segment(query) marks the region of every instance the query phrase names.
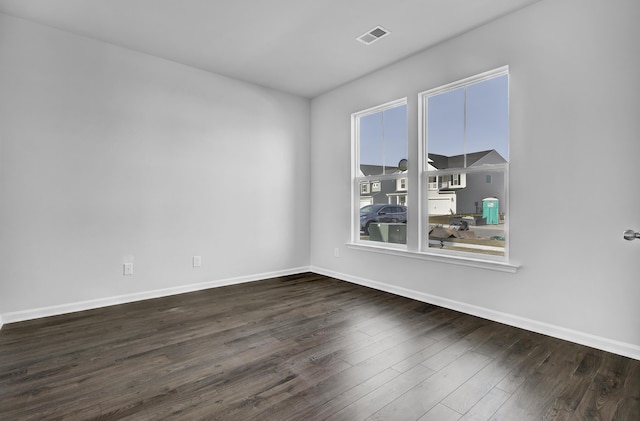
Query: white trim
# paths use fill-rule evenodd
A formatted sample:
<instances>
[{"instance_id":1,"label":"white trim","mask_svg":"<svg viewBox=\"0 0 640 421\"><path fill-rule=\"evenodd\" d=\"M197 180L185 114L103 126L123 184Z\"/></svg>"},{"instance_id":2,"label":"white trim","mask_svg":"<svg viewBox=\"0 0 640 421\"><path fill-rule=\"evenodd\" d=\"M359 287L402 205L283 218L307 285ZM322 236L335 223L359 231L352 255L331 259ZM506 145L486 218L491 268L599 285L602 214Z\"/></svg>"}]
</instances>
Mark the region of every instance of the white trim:
<instances>
[{"instance_id":1,"label":"white trim","mask_svg":"<svg viewBox=\"0 0 640 421\"><path fill-rule=\"evenodd\" d=\"M353 113L352 114L352 118L356 119L362 117L380 112L386 111L407 103L407 97L404 97L381 104Z\"/></svg>"},{"instance_id":2,"label":"white trim","mask_svg":"<svg viewBox=\"0 0 640 421\"><path fill-rule=\"evenodd\" d=\"M342 273L314 266L290 269L184 286L102 299L3 314L0 314L0 329L4 323L10 323L115 305L218 287L262 280L275 277L310 272L383 291L461 312L516 327L584 345L631 358L640 360L640 346L610 339L502 312L417 291Z\"/></svg>"},{"instance_id":3,"label":"white trim","mask_svg":"<svg viewBox=\"0 0 640 421\"><path fill-rule=\"evenodd\" d=\"M476 75L475 75L443 85L438 86L438 87L426 90L418 93L419 97L434 96L438 94L457 89L458 88L478 83L501 76L509 74L509 65L505 65Z\"/></svg>"},{"instance_id":4,"label":"white trim","mask_svg":"<svg viewBox=\"0 0 640 421\"><path fill-rule=\"evenodd\" d=\"M618 341L563 327L498 311L413 290L367 279L313 266L312 265L309 271L341 280L387 292L397 295L436 305L475 316L527 330L568 341L624 356L640 361L640 345Z\"/></svg>"},{"instance_id":5,"label":"white trim","mask_svg":"<svg viewBox=\"0 0 640 421\"><path fill-rule=\"evenodd\" d=\"M118 296L111 297L64 304L60 305L6 313L0 315L0 322L11 323L70 313L88 310L115 305L163 297L213 288L232 285L307 272L309 271L309 267L299 267L283 270L237 277L201 283L148 291Z\"/></svg>"},{"instance_id":6,"label":"white trim","mask_svg":"<svg viewBox=\"0 0 640 421\"><path fill-rule=\"evenodd\" d=\"M351 249L392 255L409 258L426 260L471 267L513 273L517 272L520 266L511 262L504 262L500 256L500 260L488 260L489 256L483 259L472 257L468 257L468 253L461 252L456 255L452 250L445 253L437 253L434 251L409 251L404 247L400 248L395 248L385 242L383 246L377 242L367 242L361 241L357 243L347 243L346 246Z\"/></svg>"}]
</instances>

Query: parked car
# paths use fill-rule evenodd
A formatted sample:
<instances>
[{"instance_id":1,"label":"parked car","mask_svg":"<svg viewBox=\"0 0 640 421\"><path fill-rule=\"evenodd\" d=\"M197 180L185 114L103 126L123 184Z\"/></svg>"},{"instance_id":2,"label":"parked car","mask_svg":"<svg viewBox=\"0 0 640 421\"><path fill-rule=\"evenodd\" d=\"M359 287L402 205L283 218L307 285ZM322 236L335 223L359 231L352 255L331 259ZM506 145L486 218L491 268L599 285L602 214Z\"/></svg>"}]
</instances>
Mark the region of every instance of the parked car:
<instances>
[{"instance_id":1,"label":"parked car","mask_svg":"<svg viewBox=\"0 0 640 421\"><path fill-rule=\"evenodd\" d=\"M369 235L369 225L376 222L393 223L406 223L407 219L407 210L406 206L385 204L364 205L360 210L360 229L365 235Z\"/></svg>"}]
</instances>

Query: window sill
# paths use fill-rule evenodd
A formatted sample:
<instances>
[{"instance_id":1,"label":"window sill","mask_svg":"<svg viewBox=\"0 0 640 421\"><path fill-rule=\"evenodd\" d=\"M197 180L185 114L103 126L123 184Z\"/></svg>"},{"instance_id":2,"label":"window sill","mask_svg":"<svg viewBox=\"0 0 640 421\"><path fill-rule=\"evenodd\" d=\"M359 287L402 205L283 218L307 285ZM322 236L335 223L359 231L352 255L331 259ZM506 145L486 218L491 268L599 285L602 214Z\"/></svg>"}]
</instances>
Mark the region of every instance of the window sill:
<instances>
[{"instance_id":1,"label":"window sill","mask_svg":"<svg viewBox=\"0 0 640 421\"><path fill-rule=\"evenodd\" d=\"M516 273L520 266L512 263L464 257L437 254L433 253L412 251L393 247L359 243L347 243L346 246L351 249L398 256L417 259L477 268L512 273Z\"/></svg>"}]
</instances>

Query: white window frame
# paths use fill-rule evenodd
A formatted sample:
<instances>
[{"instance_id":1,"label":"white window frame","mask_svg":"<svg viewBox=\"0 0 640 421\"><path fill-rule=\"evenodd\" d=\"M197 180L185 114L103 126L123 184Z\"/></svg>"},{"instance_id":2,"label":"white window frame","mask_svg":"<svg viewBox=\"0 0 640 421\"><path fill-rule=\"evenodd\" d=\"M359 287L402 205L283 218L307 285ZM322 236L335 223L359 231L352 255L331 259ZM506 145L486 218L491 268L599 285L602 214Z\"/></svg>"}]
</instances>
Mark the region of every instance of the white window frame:
<instances>
[{"instance_id":1,"label":"white window frame","mask_svg":"<svg viewBox=\"0 0 640 421\"><path fill-rule=\"evenodd\" d=\"M466 174L462 173L455 173L450 176L450 187L453 188L461 188L466 186Z\"/></svg>"},{"instance_id":2,"label":"white window frame","mask_svg":"<svg viewBox=\"0 0 640 421\"><path fill-rule=\"evenodd\" d=\"M404 192L407 191L407 178L405 177L401 177L403 178L399 178L396 183L396 190L400 192Z\"/></svg>"},{"instance_id":3,"label":"white window frame","mask_svg":"<svg viewBox=\"0 0 640 421\"><path fill-rule=\"evenodd\" d=\"M360 172L360 141L359 124L360 118L388 110L403 105L407 105L407 97L392 101L355 113L351 114L352 142L352 181L351 216L351 244L368 244L374 247L383 247L396 250L407 250L406 244L388 243L383 243L365 240L360 239L360 190L360 184L363 182L372 182L376 181L381 183L385 180L395 180L396 184L398 179L407 177L405 173L366 176L362 176Z\"/></svg>"},{"instance_id":4,"label":"white window frame","mask_svg":"<svg viewBox=\"0 0 640 421\"><path fill-rule=\"evenodd\" d=\"M368 182L361 182L360 194L370 194L370 183Z\"/></svg>"},{"instance_id":5,"label":"white window frame","mask_svg":"<svg viewBox=\"0 0 640 421\"><path fill-rule=\"evenodd\" d=\"M351 249L364 252L372 252L395 256L401 258L408 258L511 273L515 273L520 267L518 263L509 260L509 238L508 225L505 228L506 241L504 257L500 256L481 255L470 253L442 252L436 249L425 247L428 236L425 230L428 226L426 216L426 201L428 195L427 186L438 191L443 176L450 176L455 172L460 174L462 185L466 184L466 180L459 171L452 170L447 173L443 171L428 172L426 150L426 108L424 104L425 93L435 93L438 89L442 92L451 89L456 85L468 84L472 81L477 82L499 76L502 72L509 74L508 65L500 68L430 90L418 93L418 153L416 157L410 153L414 139L408 138L408 160L415 160L418 170L417 183L407 183L407 194L412 196L411 200L417 200L418 217L408 214L407 233L407 245L360 240L360 224L359 217L360 199L359 182L361 178L359 160L360 154L357 118L389 109L405 103L408 107L407 114L415 113L416 109L411 109L406 98L396 100L352 114L351 126L352 132L352 174L351 239L346 245ZM508 164L495 169L504 170L506 196L507 200L501 206L506 212L508 224L509 215L508 204ZM399 174L376 176L374 181L382 182L389 179L399 179ZM467 169L466 173L488 169L484 167L479 170L472 168ZM435 183L429 183L429 177L435 177Z\"/></svg>"},{"instance_id":6,"label":"white window frame","mask_svg":"<svg viewBox=\"0 0 640 421\"><path fill-rule=\"evenodd\" d=\"M428 99L433 96L504 75L509 75L509 69L507 65L496 69L492 70L451 83L419 93L418 97L419 115L419 132L418 155L419 175L418 182L419 212L420 216L418 225L419 233L420 250L425 253L484 261L505 263L509 263L509 242L510 238L509 231L509 188L508 184L509 174L509 163L503 164L484 165L477 168L469 167L462 170L458 168L438 171L429 170L427 161L428 145ZM450 179L453 174L469 174L488 171L493 172L502 172L504 176L504 189L505 199L501 206L507 216L504 226L505 237L504 256L484 255L479 255L475 253L449 250L441 250L429 246L428 225L428 195L423 193L423 187L432 186L428 179L435 176L440 187L440 181Z\"/></svg>"}]
</instances>

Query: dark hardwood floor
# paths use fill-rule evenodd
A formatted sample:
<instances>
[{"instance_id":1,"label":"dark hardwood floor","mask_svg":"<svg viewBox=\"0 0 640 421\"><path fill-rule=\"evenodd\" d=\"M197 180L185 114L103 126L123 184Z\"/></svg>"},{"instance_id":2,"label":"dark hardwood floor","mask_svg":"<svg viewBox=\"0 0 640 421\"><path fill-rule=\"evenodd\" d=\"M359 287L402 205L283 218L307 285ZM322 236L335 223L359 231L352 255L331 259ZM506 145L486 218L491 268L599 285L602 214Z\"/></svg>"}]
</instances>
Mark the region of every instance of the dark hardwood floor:
<instances>
[{"instance_id":1,"label":"dark hardwood floor","mask_svg":"<svg viewBox=\"0 0 640 421\"><path fill-rule=\"evenodd\" d=\"M164 419L197 420L441 420L640 420L640 361L631 359L314 274L302 274L7 325L0 332L0 420L159 420Z\"/></svg>"}]
</instances>

